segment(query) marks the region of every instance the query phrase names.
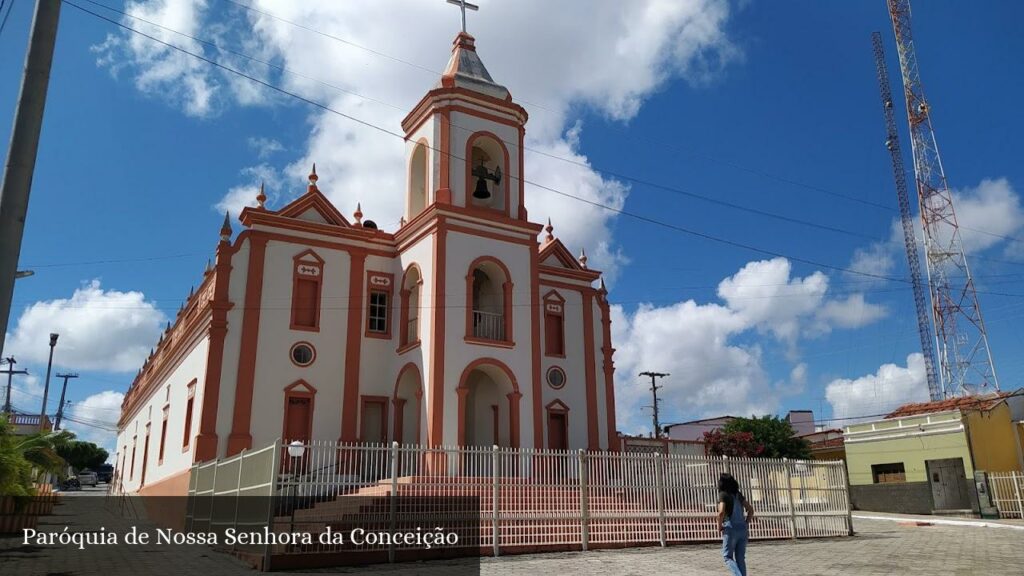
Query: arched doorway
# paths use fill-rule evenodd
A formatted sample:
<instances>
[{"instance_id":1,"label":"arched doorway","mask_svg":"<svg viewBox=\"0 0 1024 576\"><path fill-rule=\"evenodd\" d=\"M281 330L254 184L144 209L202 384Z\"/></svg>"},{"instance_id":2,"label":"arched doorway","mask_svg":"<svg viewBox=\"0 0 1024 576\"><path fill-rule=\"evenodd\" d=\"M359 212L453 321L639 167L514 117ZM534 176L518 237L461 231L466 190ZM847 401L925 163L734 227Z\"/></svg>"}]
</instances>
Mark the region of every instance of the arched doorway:
<instances>
[{"instance_id":1,"label":"arched doorway","mask_svg":"<svg viewBox=\"0 0 1024 576\"><path fill-rule=\"evenodd\" d=\"M393 439L402 444L418 444L421 438L422 388L420 372L417 366L410 362L404 366L400 372L396 383L392 401L394 407L393 430Z\"/></svg>"},{"instance_id":2,"label":"arched doorway","mask_svg":"<svg viewBox=\"0 0 1024 576\"><path fill-rule=\"evenodd\" d=\"M485 358L472 362L463 372L458 389L459 405L458 443L462 446L493 446L518 447L520 443L519 434L519 404L521 397L514 374L505 364L495 359Z\"/></svg>"}]
</instances>

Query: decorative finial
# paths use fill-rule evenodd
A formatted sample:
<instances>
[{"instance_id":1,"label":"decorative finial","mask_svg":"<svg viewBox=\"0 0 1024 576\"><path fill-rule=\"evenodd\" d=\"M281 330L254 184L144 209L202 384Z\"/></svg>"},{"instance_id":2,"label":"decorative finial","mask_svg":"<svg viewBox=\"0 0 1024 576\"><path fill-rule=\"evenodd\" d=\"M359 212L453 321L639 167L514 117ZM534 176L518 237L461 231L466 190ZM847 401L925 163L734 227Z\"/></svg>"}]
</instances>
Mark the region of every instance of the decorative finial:
<instances>
[{"instance_id":1,"label":"decorative finial","mask_svg":"<svg viewBox=\"0 0 1024 576\"><path fill-rule=\"evenodd\" d=\"M265 209L265 202L267 198L265 194L264 187L264 182L261 181L258 194L257 193L256 199L258 203L258 209Z\"/></svg>"},{"instance_id":2,"label":"decorative finial","mask_svg":"<svg viewBox=\"0 0 1024 576\"><path fill-rule=\"evenodd\" d=\"M363 214L361 210L361 203L357 203L357 208L354 214L354 217L356 221L356 224L361 226Z\"/></svg>"},{"instance_id":3,"label":"decorative finial","mask_svg":"<svg viewBox=\"0 0 1024 576\"><path fill-rule=\"evenodd\" d=\"M206 266L204 270L204 274L208 274L212 272L213 268L210 259L207 259Z\"/></svg>"},{"instance_id":4,"label":"decorative finial","mask_svg":"<svg viewBox=\"0 0 1024 576\"><path fill-rule=\"evenodd\" d=\"M603 295L607 294L607 290L603 276L599 281L599 290Z\"/></svg>"},{"instance_id":5,"label":"decorative finial","mask_svg":"<svg viewBox=\"0 0 1024 576\"><path fill-rule=\"evenodd\" d=\"M313 162L312 170L308 178L309 182L308 189L311 192L317 190L317 185L318 177L316 171L316 166Z\"/></svg>"},{"instance_id":6,"label":"decorative finial","mask_svg":"<svg viewBox=\"0 0 1024 576\"><path fill-rule=\"evenodd\" d=\"M399 225L400 227L404 227L406 223L404 216L402 216L401 218L400 216Z\"/></svg>"},{"instance_id":7,"label":"decorative finial","mask_svg":"<svg viewBox=\"0 0 1024 576\"><path fill-rule=\"evenodd\" d=\"M165 333L162 333L159 338L158 341L158 346L163 343Z\"/></svg>"},{"instance_id":8,"label":"decorative finial","mask_svg":"<svg viewBox=\"0 0 1024 576\"><path fill-rule=\"evenodd\" d=\"M232 231L229 214L228 212L225 212L224 222L220 231L220 238L222 242L230 242Z\"/></svg>"},{"instance_id":9,"label":"decorative finial","mask_svg":"<svg viewBox=\"0 0 1024 576\"><path fill-rule=\"evenodd\" d=\"M171 328L171 324L169 320L166 324L165 332L169 332Z\"/></svg>"},{"instance_id":10,"label":"decorative finial","mask_svg":"<svg viewBox=\"0 0 1024 576\"><path fill-rule=\"evenodd\" d=\"M587 264L588 258L585 253L585 250L581 249L581 253L579 258L579 262L582 267L582 268L586 269L587 268Z\"/></svg>"},{"instance_id":11,"label":"decorative finial","mask_svg":"<svg viewBox=\"0 0 1024 576\"><path fill-rule=\"evenodd\" d=\"M553 228L550 217L548 218L548 222L545 228L546 233L547 233L546 237L546 241L550 242L554 240L553 232Z\"/></svg>"}]
</instances>

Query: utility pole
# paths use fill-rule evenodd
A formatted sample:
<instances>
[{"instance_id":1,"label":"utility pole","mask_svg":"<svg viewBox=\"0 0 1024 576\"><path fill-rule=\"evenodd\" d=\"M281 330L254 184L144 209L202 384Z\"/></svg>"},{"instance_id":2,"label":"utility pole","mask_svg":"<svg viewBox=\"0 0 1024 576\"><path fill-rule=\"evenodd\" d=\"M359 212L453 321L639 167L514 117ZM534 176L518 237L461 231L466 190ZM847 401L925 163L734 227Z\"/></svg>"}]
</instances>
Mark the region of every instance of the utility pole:
<instances>
[{"instance_id":1,"label":"utility pole","mask_svg":"<svg viewBox=\"0 0 1024 576\"><path fill-rule=\"evenodd\" d=\"M6 398L3 410L5 414L10 415L12 411L11 401L12 387L12 378L14 374L28 374L28 370L15 370L14 367L16 364L16 359L12 356L6 358L0 359L0 363L5 364L9 367L5 370L0 370L0 373L5 373L8 375L6 391Z\"/></svg>"},{"instance_id":2,"label":"utility pole","mask_svg":"<svg viewBox=\"0 0 1024 576\"><path fill-rule=\"evenodd\" d=\"M25 65L3 178L0 188L0 352L3 348L10 314L18 262L23 235L40 135L62 0L37 0L26 58Z\"/></svg>"},{"instance_id":3,"label":"utility pole","mask_svg":"<svg viewBox=\"0 0 1024 576\"><path fill-rule=\"evenodd\" d=\"M55 333L51 333L49 345L50 349L44 388L44 394L43 396L39 422L40 432L45 432L45 415L47 403L54 349L60 334Z\"/></svg>"},{"instance_id":4,"label":"utility pole","mask_svg":"<svg viewBox=\"0 0 1024 576\"><path fill-rule=\"evenodd\" d=\"M653 416L654 436L657 440L661 438L661 431L659 417L659 408L658 406L659 400L657 396L657 390L664 387L656 385L656 379L669 376L671 374L646 371L639 374L639 376L647 376L651 378L651 390L653 397Z\"/></svg>"},{"instance_id":5,"label":"utility pole","mask_svg":"<svg viewBox=\"0 0 1024 576\"><path fill-rule=\"evenodd\" d=\"M60 430L60 425L64 410L65 400L65 396L67 387L68 379L73 378L77 378L80 376L76 373L65 373L63 374L59 373L55 376L64 380L58 408L53 429L55 431Z\"/></svg>"}]
</instances>

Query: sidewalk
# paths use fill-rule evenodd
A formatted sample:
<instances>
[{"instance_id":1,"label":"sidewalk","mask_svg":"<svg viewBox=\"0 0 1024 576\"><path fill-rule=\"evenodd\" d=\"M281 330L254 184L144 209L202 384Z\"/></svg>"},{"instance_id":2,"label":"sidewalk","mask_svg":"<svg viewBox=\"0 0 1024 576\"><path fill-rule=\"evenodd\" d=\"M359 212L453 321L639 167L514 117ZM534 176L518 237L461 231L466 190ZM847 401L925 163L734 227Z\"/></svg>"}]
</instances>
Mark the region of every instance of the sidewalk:
<instances>
[{"instance_id":1,"label":"sidewalk","mask_svg":"<svg viewBox=\"0 0 1024 576\"><path fill-rule=\"evenodd\" d=\"M963 518L927 515L915 515L865 511L856 511L852 513L853 518L865 520L926 523L934 525L944 525L970 527L1009 529L1024 531L1024 520L1014 519L995 519Z\"/></svg>"}]
</instances>

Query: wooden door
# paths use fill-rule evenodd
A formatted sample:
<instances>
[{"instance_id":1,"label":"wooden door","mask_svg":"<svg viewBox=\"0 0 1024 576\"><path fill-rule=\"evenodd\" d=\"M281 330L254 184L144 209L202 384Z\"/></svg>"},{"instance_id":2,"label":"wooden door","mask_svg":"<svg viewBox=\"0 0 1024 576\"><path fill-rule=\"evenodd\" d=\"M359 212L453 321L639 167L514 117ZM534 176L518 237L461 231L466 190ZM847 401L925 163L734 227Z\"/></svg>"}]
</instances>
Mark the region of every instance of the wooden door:
<instances>
[{"instance_id":1,"label":"wooden door","mask_svg":"<svg viewBox=\"0 0 1024 576\"><path fill-rule=\"evenodd\" d=\"M548 417L548 434L549 448L555 450L564 450L568 449L567 434L567 423L566 414L561 412L549 412Z\"/></svg>"},{"instance_id":2,"label":"wooden door","mask_svg":"<svg viewBox=\"0 0 1024 576\"><path fill-rule=\"evenodd\" d=\"M939 510L961 510L970 508L965 472L962 458L953 459L927 460L926 465L932 490L934 509Z\"/></svg>"}]
</instances>

